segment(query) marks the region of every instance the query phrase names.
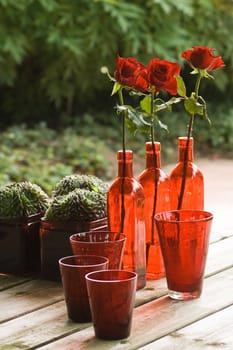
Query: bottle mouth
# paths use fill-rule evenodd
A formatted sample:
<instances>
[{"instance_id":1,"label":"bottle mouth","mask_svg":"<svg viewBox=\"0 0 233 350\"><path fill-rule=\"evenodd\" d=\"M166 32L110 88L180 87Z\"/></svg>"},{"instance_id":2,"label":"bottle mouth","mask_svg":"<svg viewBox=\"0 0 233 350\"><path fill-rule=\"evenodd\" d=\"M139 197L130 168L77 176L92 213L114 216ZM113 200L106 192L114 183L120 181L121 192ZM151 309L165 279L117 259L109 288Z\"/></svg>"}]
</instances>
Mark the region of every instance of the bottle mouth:
<instances>
[{"instance_id":1,"label":"bottle mouth","mask_svg":"<svg viewBox=\"0 0 233 350\"><path fill-rule=\"evenodd\" d=\"M117 160L120 161L124 161L124 152L125 154L125 161L131 161L133 158L133 151L131 150L125 150L125 153L123 150L119 150L117 153Z\"/></svg>"},{"instance_id":2,"label":"bottle mouth","mask_svg":"<svg viewBox=\"0 0 233 350\"><path fill-rule=\"evenodd\" d=\"M187 144L189 147L192 147L193 143L193 136L192 138L191 136L189 140L188 137L179 137L178 140L179 147L185 148L186 146L187 148Z\"/></svg>"},{"instance_id":3,"label":"bottle mouth","mask_svg":"<svg viewBox=\"0 0 233 350\"><path fill-rule=\"evenodd\" d=\"M146 152L153 152L153 147L152 142L146 142ZM154 142L154 148L156 152L160 151L160 142Z\"/></svg>"}]
</instances>

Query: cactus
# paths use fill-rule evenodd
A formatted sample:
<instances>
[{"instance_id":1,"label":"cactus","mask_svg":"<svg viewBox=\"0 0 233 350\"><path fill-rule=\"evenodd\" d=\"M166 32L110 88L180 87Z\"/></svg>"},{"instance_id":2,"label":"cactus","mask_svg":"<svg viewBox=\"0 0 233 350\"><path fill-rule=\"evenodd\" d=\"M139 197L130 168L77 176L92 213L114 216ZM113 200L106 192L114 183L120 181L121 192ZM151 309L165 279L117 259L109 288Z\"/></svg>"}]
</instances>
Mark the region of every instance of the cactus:
<instances>
[{"instance_id":1,"label":"cactus","mask_svg":"<svg viewBox=\"0 0 233 350\"><path fill-rule=\"evenodd\" d=\"M53 220L57 221L62 220L88 221L98 220L107 216L106 195L101 193L92 191L85 189L80 189L78 188L66 194L61 196L54 197L51 202L48 209L46 211L44 218L46 220Z\"/></svg>"},{"instance_id":2,"label":"cactus","mask_svg":"<svg viewBox=\"0 0 233 350\"><path fill-rule=\"evenodd\" d=\"M44 220L57 221L73 220L76 221L92 221L104 218L107 216L107 193L109 185L97 177L92 175L80 175L76 174L66 176L56 184L52 192L52 199L48 208L45 213Z\"/></svg>"},{"instance_id":3,"label":"cactus","mask_svg":"<svg viewBox=\"0 0 233 350\"><path fill-rule=\"evenodd\" d=\"M59 196L61 195L65 195L74 190L78 188L100 193L104 194L105 192L106 194L109 188L108 184L97 177L93 175L83 175L75 174L73 175L69 175L64 177L61 181L56 184L53 191L52 192L53 197Z\"/></svg>"},{"instance_id":4,"label":"cactus","mask_svg":"<svg viewBox=\"0 0 233 350\"><path fill-rule=\"evenodd\" d=\"M13 183L0 188L0 218L28 217L29 216L43 212L47 209L49 202L49 198L47 194L37 185L29 182L20 182L18 183Z\"/></svg>"}]
</instances>

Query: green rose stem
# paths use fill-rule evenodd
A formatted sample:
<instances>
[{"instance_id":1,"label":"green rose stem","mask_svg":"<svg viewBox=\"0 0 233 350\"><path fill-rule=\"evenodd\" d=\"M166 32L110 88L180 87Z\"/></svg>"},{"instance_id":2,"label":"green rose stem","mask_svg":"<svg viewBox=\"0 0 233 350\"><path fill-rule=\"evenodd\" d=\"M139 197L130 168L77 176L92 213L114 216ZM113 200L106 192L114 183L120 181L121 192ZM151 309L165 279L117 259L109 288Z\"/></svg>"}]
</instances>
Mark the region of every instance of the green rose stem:
<instances>
[{"instance_id":1,"label":"green rose stem","mask_svg":"<svg viewBox=\"0 0 233 350\"><path fill-rule=\"evenodd\" d=\"M189 123L188 128L187 140L186 147L184 155L184 171L183 171L181 187L178 203L178 205L177 209L179 210L181 209L184 195L186 182L186 178L188 165L188 150L190 142L190 140L192 136L193 127L195 115L194 113L192 114L191 114ZM195 87L195 99L196 103L197 103L199 96L198 96L200 84L202 76L200 72L199 72Z\"/></svg>"},{"instance_id":2,"label":"green rose stem","mask_svg":"<svg viewBox=\"0 0 233 350\"><path fill-rule=\"evenodd\" d=\"M120 228L120 232L124 233L124 222L125 214L124 195L125 175L126 173L126 157L125 153L126 149L126 143L125 126L125 122L127 115L127 110L124 110L121 112L122 116L122 141L123 161L123 176L121 184L121 217ZM121 106L125 105L124 104L124 101L122 89L121 87L118 92L119 100Z\"/></svg>"},{"instance_id":3,"label":"green rose stem","mask_svg":"<svg viewBox=\"0 0 233 350\"><path fill-rule=\"evenodd\" d=\"M157 157L156 157L154 141L155 139L154 134L154 130L153 117L152 119L152 123L150 127L150 132L152 145L154 169L155 170L154 175L155 173L154 180L154 192L153 205L151 217L151 243L153 246L154 242L154 218L156 210L157 196L158 192L157 185L157 181L156 170L158 166L157 165ZM154 91L152 88L151 96L150 111L152 116L153 116L154 110ZM147 257L148 255L149 257L149 243L147 247L148 253Z\"/></svg>"}]
</instances>

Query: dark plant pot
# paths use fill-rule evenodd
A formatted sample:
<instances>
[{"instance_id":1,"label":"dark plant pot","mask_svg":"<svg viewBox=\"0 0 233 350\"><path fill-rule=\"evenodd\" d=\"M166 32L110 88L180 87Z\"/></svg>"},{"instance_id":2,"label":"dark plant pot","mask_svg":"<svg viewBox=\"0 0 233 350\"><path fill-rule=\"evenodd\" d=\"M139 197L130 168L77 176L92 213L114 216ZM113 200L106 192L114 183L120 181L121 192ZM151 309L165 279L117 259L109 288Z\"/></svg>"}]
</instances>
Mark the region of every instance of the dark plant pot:
<instances>
[{"instance_id":1,"label":"dark plant pot","mask_svg":"<svg viewBox=\"0 0 233 350\"><path fill-rule=\"evenodd\" d=\"M58 262L60 258L66 256L73 255L69 240L69 237L73 234L80 232L98 230L107 230L108 227L107 222L107 218L100 219L95 221L85 221L81 222L77 221L47 221L42 218L41 221L40 233L41 245L41 274L43 278L55 281L59 281L60 279L59 263Z\"/></svg>"},{"instance_id":2,"label":"dark plant pot","mask_svg":"<svg viewBox=\"0 0 233 350\"><path fill-rule=\"evenodd\" d=\"M19 274L33 272L40 272L40 239L39 235L40 219L44 214L38 214L27 217L20 217L5 219L0 219L0 272L4 273Z\"/></svg>"}]
</instances>

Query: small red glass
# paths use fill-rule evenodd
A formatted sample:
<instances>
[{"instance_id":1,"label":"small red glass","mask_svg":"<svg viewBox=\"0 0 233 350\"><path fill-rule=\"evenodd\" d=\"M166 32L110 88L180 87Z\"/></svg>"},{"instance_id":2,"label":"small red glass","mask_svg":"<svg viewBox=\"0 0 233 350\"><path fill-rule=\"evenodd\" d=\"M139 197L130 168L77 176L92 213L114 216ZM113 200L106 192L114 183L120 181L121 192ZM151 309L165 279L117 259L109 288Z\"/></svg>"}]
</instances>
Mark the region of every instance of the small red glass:
<instances>
[{"instance_id":1,"label":"small red glass","mask_svg":"<svg viewBox=\"0 0 233 350\"><path fill-rule=\"evenodd\" d=\"M163 256L169 295L172 299L183 300L197 298L201 295L205 268L209 242L209 238L213 216L211 213L205 211L191 210L178 210L159 213L155 215L155 220L159 235L161 248Z\"/></svg>"},{"instance_id":2,"label":"small red glass","mask_svg":"<svg viewBox=\"0 0 233 350\"><path fill-rule=\"evenodd\" d=\"M123 339L130 335L133 311L135 300L137 278L137 274L135 272L123 270L108 270L104 271L99 271L87 274L85 278L86 278L87 287L91 310L95 334L97 338L109 340Z\"/></svg>"},{"instance_id":3,"label":"small red glass","mask_svg":"<svg viewBox=\"0 0 233 350\"><path fill-rule=\"evenodd\" d=\"M81 256L76 255L64 257L59 260L59 264L62 281L66 304L68 316L72 321L77 322L91 322L91 315L90 308L86 286L85 275L90 272L100 270L104 270L108 268L108 260L106 257L98 256L93 256L83 255Z\"/></svg>"},{"instance_id":4,"label":"small red glass","mask_svg":"<svg viewBox=\"0 0 233 350\"><path fill-rule=\"evenodd\" d=\"M109 260L109 269L119 269L121 268L126 238L125 234L117 232L101 231L90 231L88 232L82 232L74 234L70 236L70 242L73 254L78 255L99 255L107 257Z\"/></svg>"}]
</instances>

